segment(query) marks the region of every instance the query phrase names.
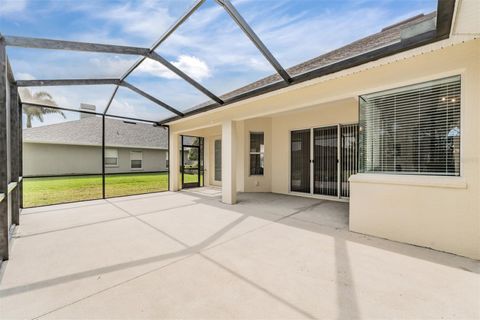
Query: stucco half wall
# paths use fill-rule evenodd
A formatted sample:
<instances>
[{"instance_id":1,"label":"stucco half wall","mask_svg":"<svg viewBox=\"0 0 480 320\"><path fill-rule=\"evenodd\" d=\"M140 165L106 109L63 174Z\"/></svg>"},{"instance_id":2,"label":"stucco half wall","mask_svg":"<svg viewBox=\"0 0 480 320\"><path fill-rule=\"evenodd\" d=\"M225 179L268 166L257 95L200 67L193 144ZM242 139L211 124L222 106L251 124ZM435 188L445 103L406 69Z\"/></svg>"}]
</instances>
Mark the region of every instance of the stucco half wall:
<instances>
[{"instance_id":1,"label":"stucco half wall","mask_svg":"<svg viewBox=\"0 0 480 320\"><path fill-rule=\"evenodd\" d=\"M358 120L358 106L356 99L360 95L460 74L462 81L461 126L461 177L436 177L385 175L358 175L351 178L350 219L350 229L354 231L441 250L473 258L480 259L480 56L480 39L462 42L447 40L376 61L344 72L314 80L273 93L243 101L232 105L171 123L170 128L173 135L188 131L222 125L222 121L231 120L242 122L246 133L247 123L256 118L268 118L271 123L264 128L271 131L271 148L265 156L271 166L271 192L289 193L289 130L340 123L354 122ZM243 173L245 190L253 190L247 187L247 176ZM242 168L247 168L248 162Z\"/></svg>"}]
</instances>

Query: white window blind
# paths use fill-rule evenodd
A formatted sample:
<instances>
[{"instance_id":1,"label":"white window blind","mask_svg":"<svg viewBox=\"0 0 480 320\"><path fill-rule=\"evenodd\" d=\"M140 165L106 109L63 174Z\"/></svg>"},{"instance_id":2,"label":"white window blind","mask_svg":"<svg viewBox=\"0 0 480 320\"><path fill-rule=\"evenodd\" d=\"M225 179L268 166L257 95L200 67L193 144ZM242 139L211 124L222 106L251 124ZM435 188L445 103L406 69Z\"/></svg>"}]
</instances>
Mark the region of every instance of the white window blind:
<instances>
[{"instance_id":1,"label":"white window blind","mask_svg":"<svg viewBox=\"0 0 480 320\"><path fill-rule=\"evenodd\" d=\"M106 148L105 151L105 165L108 166L118 166L118 150L116 149L112 149Z\"/></svg>"},{"instance_id":2,"label":"white window blind","mask_svg":"<svg viewBox=\"0 0 480 320\"><path fill-rule=\"evenodd\" d=\"M132 151L131 153L130 151L131 169L142 169L143 153L139 151Z\"/></svg>"},{"instance_id":3,"label":"white window blind","mask_svg":"<svg viewBox=\"0 0 480 320\"><path fill-rule=\"evenodd\" d=\"M376 172L402 174L448 175L460 175L460 125L461 83L460 76L447 78L367 95L360 96L360 168L362 172Z\"/></svg>"}]
</instances>

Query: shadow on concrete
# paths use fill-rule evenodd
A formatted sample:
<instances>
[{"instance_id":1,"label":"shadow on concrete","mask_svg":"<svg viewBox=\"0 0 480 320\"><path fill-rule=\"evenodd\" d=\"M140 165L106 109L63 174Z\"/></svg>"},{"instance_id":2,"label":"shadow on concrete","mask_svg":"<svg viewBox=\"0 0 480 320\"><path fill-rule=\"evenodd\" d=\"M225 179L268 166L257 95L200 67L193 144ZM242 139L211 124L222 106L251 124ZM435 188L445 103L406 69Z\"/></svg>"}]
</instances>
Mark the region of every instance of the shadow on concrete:
<instances>
[{"instance_id":1,"label":"shadow on concrete","mask_svg":"<svg viewBox=\"0 0 480 320\"><path fill-rule=\"evenodd\" d=\"M117 204L121 202L147 198L168 196L174 193L166 193L155 195L150 194L144 197L131 197L127 200L122 199L106 200L97 205L103 205L107 203L128 214L128 217L123 217L34 234L26 235L30 237L42 234L68 230L69 229L86 227L99 223L103 223L128 218L135 219L175 241L186 248L178 251L94 269L0 290L0 297L14 295L102 274L169 259L177 259L143 274L147 274L158 270L196 254L200 255L245 282L275 299L279 302L300 313L303 317L314 318L311 314L249 279L201 253L203 252L276 223L331 236L335 242L335 251L337 290L338 319L360 318L360 314L347 246L348 242L353 242L440 264L473 272L480 273L480 268L476 262L466 258L378 238L353 233L348 231L348 204L340 204L325 200L311 199L305 199L286 195L249 193L239 194L239 204L234 206L223 204L218 197L185 191L184 192L192 197L191 203L180 206L134 215ZM201 204L227 210L241 215L237 219L226 225L204 240L194 246L190 246L164 231L141 219L142 215L157 213L195 205ZM255 217L271 222L252 229L236 236L210 246L214 242L249 217ZM124 283L140 277L135 277L121 282ZM469 266L468 270L465 265Z\"/></svg>"}]
</instances>

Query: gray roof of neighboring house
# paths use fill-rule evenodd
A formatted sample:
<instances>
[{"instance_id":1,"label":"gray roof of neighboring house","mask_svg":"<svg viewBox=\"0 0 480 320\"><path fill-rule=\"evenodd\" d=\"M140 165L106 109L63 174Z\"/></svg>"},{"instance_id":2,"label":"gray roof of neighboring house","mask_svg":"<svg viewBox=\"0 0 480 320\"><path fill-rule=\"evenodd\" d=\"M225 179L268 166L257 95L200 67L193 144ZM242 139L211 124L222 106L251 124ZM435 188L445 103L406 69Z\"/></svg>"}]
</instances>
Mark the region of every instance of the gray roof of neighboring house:
<instances>
[{"instance_id":1,"label":"gray roof of neighboring house","mask_svg":"<svg viewBox=\"0 0 480 320\"><path fill-rule=\"evenodd\" d=\"M33 143L69 144L72 145L102 145L102 117L88 116L82 119L31 128L25 128L23 131L23 141ZM156 127L150 124L138 123L134 124L110 118L105 118L105 143L107 146L143 148L168 149L168 132L166 128L162 127Z\"/></svg>"},{"instance_id":2,"label":"gray roof of neighboring house","mask_svg":"<svg viewBox=\"0 0 480 320\"><path fill-rule=\"evenodd\" d=\"M326 66L361 54L393 43L400 40L402 35L402 31L412 26L436 18L436 11L428 14L420 14L384 28L379 32L356 41L337 49L301 63L287 69L290 76L296 76L318 68ZM236 96L283 80L278 74L274 74L220 96L221 99L226 100ZM210 101L196 106L186 111L187 113L213 103Z\"/></svg>"}]
</instances>

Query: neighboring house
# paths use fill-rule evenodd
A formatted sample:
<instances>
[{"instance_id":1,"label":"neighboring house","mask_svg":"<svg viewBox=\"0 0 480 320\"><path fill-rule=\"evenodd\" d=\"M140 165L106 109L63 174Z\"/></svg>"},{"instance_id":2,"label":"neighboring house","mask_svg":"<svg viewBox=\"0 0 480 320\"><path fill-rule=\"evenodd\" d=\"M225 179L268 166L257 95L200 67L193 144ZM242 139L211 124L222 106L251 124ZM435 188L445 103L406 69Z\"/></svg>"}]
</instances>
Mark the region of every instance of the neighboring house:
<instances>
[{"instance_id":1,"label":"neighboring house","mask_svg":"<svg viewBox=\"0 0 480 320\"><path fill-rule=\"evenodd\" d=\"M89 114L82 113L80 119L61 123L30 128L24 128L23 133L23 172L25 177L92 174L102 173L102 118ZM168 170L168 133L167 129L149 124L125 122L111 118L105 118L105 157L106 173L147 172L156 172Z\"/></svg>"},{"instance_id":2,"label":"neighboring house","mask_svg":"<svg viewBox=\"0 0 480 320\"><path fill-rule=\"evenodd\" d=\"M353 231L440 250L480 259L480 39L479 1L456 1L453 19L446 22L446 7L453 2L439 1L442 12L420 15L386 28L373 35L288 69L290 75L306 81L287 84L276 74L220 97L225 100L240 95L250 98L230 103L225 107L221 105L201 105L185 112L187 116L166 121L170 129L170 147L174 150L180 148L180 135L204 137L205 185L221 185L223 202L235 204L237 192L269 192L349 202L349 228ZM181 159L174 152L170 159L170 190L174 191L183 188L179 169ZM437 32L441 37L428 42L421 42ZM360 61L357 56L362 54L370 60ZM304 74L317 69L311 77Z\"/></svg>"}]
</instances>

